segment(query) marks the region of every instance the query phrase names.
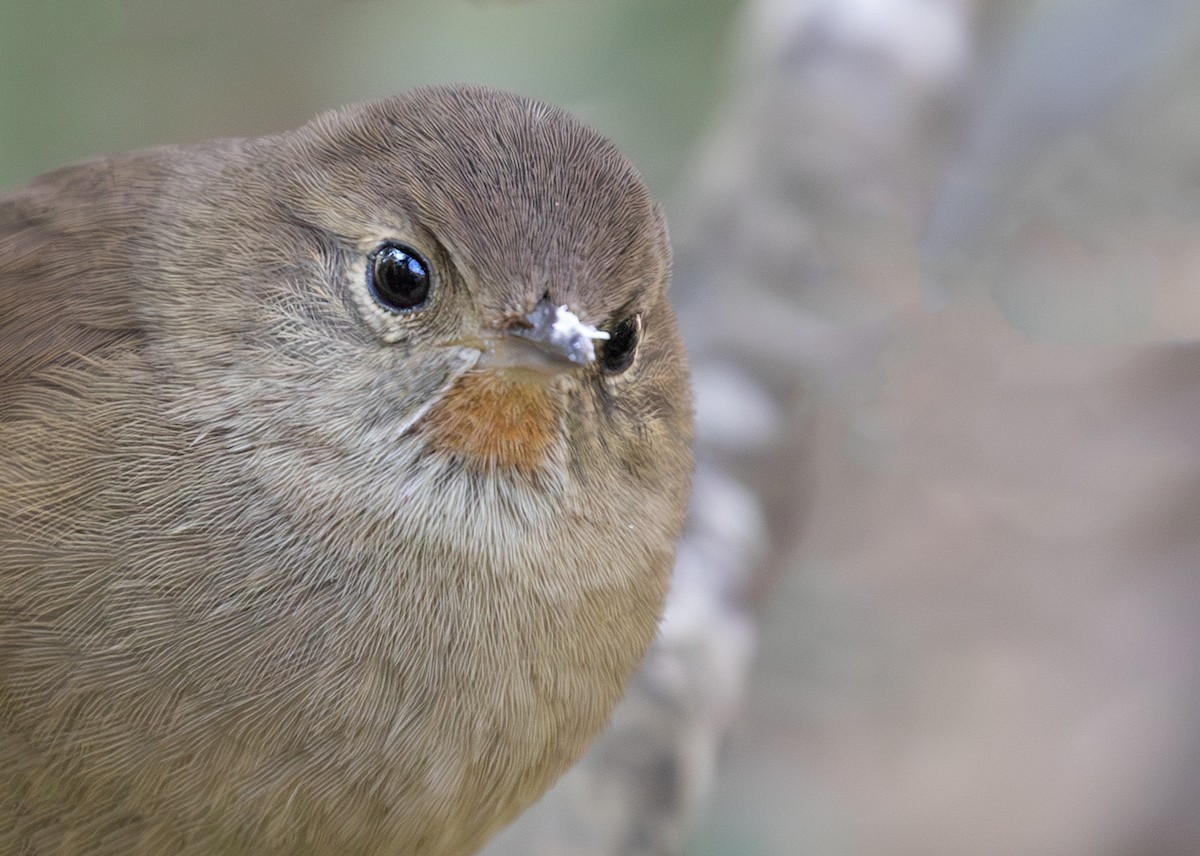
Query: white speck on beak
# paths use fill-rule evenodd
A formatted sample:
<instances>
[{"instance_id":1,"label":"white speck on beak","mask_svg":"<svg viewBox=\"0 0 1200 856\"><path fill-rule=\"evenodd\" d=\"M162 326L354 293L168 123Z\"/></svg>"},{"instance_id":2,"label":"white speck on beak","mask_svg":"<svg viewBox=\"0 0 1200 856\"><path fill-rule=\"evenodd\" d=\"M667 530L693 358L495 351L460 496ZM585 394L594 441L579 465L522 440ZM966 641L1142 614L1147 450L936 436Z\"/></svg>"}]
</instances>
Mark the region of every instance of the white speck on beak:
<instances>
[{"instance_id":1,"label":"white speck on beak","mask_svg":"<svg viewBox=\"0 0 1200 856\"><path fill-rule=\"evenodd\" d=\"M525 323L514 326L510 331L512 335L531 342L547 353L578 365L587 365L595 359L594 341L610 339L609 334L585 323L565 305L557 306L545 296L523 319Z\"/></svg>"},{"instance_id":2,"label":"white speck on beak","mask_svg":"<svg viewBox=\"0 0 1200 856\"><path fill-rule=\"evenodd\" d=\"M565 304L556 308L553 322L549 332L548 343L562 350L573 362L584 364L591 362L595 355L593 341L610 339L609 334L581 321L578 316L568 309Z\"/></svg>"}]
</instances>

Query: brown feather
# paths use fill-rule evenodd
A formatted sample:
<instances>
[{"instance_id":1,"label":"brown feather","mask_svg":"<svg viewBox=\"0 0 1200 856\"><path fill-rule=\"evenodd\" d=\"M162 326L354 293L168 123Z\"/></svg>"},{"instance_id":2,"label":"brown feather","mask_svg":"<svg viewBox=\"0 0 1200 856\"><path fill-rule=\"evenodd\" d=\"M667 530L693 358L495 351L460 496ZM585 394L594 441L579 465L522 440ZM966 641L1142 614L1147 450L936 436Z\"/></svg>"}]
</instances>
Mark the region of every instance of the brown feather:
<instances>
[{"instance_id":1,"label":"brown feather","mask_svg":"<svg viewBox=\"0 0 1200 856\"><path fill-rule=\"evenodd\" d=\"M670 258L662 218L634 170L610 143L557 108L477 87L432 88L326 115L291 134L121 155L60 170L0 198L0 853L112 856L239 854L306 856L465 856L542 793L599 730L654 634L688 491L690 411L685 359L665 293ZM475 378L473 339L548 295L595 325L627 311L641 311L646 328L633 369L611 378L591 366L569 370L552 395ZM435 267L429 305L407 315L382 310L365 286L368 254L386 239L411 244ZM463 466L469 458L503 466Z\"/></svg>"}]
</instances>

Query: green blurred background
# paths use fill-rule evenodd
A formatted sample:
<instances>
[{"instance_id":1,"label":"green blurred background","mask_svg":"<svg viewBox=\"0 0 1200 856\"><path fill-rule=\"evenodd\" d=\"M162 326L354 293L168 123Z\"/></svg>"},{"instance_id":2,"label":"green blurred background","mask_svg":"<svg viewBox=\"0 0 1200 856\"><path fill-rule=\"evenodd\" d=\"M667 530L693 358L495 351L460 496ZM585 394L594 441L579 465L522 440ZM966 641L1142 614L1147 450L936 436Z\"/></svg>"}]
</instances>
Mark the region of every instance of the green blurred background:
<instances>
[{"instance_id":1,"label":"green blurred background","mask_svg":"<svg viewBox=\"0 0 1200 856\"><path fill-rule=\"evenodd\" d=\"M0 187L6 188L67 161L142 146L226 136L250 136L292 128L321 110L431 82L478 82L558 102L613 136L644 172L656 193L669 199L692 146L721 93L737 6L736 0L662 0L567 0L563 2L502 2L498 0L403 0L399 2L305 0L289 3L231 0L206 3L98 0L38 3L4 0L0 5Z\"/></svg>"}]
</instances>

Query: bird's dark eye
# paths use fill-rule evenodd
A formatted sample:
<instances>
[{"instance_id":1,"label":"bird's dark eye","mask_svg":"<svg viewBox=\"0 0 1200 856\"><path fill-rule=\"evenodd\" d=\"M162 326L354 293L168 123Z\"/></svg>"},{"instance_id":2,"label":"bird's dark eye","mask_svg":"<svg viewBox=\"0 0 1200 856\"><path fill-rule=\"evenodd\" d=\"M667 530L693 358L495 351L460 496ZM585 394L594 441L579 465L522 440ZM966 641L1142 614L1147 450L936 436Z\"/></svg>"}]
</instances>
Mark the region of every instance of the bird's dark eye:
<instances>
[{"instance_id":1,"label":"bird's dark eye","mask_svg":"<svg viewBox=\"0 0 1200 856\"><path fill-rule=\"evenodd\" d=\"M432 274L429 264L413 249L404 245L389 242L382 245L372 252L368 260L367 272L368 286L373 298L386 310L396 313L404 313L420 308L428 299L432 285Z\"/></svg>"},{"instance_id":2,"label":"bird's dark eye","mask_svg":"<svg viewBox=\"0 0 1200 856\"><path fill-rule=\"evenodd\" d=\"M608 328L609 339L600 343L599 356L599 363L603 371L608 374L618 374L625 371L633 363L641 337L642 325L641 314L635 314L614 323Z\"/></svg>"}]
</instances>

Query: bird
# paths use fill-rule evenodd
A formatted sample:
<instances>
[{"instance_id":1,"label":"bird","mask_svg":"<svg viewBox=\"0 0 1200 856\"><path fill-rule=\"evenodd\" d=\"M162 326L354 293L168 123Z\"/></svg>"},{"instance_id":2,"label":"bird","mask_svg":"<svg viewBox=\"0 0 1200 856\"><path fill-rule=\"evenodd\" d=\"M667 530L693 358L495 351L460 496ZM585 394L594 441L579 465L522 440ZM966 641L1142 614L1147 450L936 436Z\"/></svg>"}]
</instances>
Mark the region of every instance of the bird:
<instances>
[{"instance_id":1,"label":"bird","mask_svg":"<svg viewBox=\"0 0 1200 856\"><path fill-rule=\"evenodd\" d=\"M690 489L692 408L686 355L667 294L672 254L664 215L636 169L611 141L560 107L484 86L430 86L325 113L290 133L130 151L62 167L0 196L0 852L37 855L254 854L258 856L467 856L530 804L576 760L603 725L656 633Z\"/></svg>"}]
</instances>

